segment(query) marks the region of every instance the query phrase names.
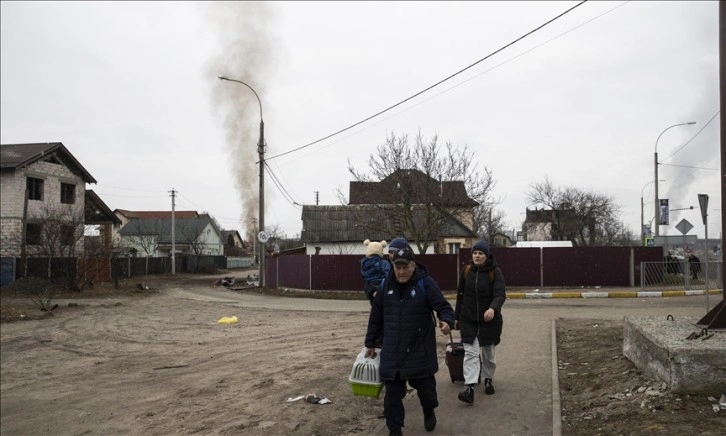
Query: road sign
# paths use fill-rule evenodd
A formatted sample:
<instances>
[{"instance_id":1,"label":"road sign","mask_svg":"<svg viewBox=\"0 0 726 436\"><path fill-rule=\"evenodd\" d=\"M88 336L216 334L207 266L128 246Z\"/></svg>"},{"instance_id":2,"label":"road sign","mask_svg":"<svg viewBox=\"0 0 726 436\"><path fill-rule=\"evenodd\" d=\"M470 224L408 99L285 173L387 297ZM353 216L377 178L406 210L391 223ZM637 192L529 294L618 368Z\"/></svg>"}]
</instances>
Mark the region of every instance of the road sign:
<instances>
[{"instance_id":1,"label":"road sign","mask_svg":"<svg viewBox=\"0 0 726 436\"><path fill-rule=\"evenodd\" d=\"M698 198L702 216L704 226L705 224L706 226L707 213L707 209L709 197L707 194L698 194Z\"/></svg>"},{"instance_id":2,"label":"road sign","mask_svg":"<svg viewBox=\"0 0 726 436\"><path fill-rule=\"evenodd\" d=\"M264 244L265 243L269 240L269 235L264 231L260 231L257 236L259 241L260 242Z\"/></svg>"},{"instance_id":3,"label":"road sign","mask_svg":"<svg viewBox=\"0 0 726 436\"><path fill-rule=\"evenodd\" d=\"M685 219L683 219L676 225L676 229L680 231L683 235L687 234L693 227L693 226L690 222Z\"/></svg>"}]
</instances>

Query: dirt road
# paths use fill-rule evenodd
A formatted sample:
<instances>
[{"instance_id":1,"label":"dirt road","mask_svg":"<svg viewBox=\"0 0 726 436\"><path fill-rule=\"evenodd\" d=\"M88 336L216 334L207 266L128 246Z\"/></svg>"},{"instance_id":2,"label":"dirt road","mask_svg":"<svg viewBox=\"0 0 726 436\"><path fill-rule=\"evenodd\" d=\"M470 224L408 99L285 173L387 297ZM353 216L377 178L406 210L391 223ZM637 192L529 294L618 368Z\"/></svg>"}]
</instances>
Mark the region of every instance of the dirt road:
<instances>
[{"instance_id":1,"label":"dirt road","mask_svg":"<svg viewBox=\"0 0 726 436\"><path fill-rule=\"evenodd\" d=\"M355 355L361 347L367 316L367 301L335 301L346 312L337 312L327 304L329 312L295 311L241 307L237 300L243 297L251 307L261 297L208 289L195 293L172 288L152 297L131 299L74 301L82 305L76 313L69 312L49 319L2 324L1 434L5 435L54 434L156 434L193 433L278 435L288 433L328 435L366 433L379 422L382 401L352 395L346 382ZM333 402L325 405L285 401L289 398L312 393L327 397ZM219 317L236 315L240 323L228 325L217 324ZM301 309L316 301L295 302Z\"/></svg>"},{"instance_id":2,"label":"dirt road","mask_svg":"<svg viewBox=\"0 0 726 436\"><path fill-rule=\"evenodd\" d=\"M324 435L384 434L381 399L353 396L347 381L354 358L362 346L369 305L365 300L323 300L277 297L208 286L167 286L150 295L58 301L62 309L43 319L4 323L0 332L0 431L1 435L194 434L274 435L287 434ZM505 331L498 358L498 391L495 398L483 398L469 411L455 399L459 386L446 381L446 367L440 369L440 423L435 434L446 435L467 422L479 430L479 421L458 417L479 411L491 434L552 434L550 327L553 319L565 318L583 322L566 324L573 339L593 334L590 319L620 320L627 313L651 313L695 316L703 311L703 297L685 297L676 299L603 299L590 301L508 300L505 306ZM582 383L583 392L567 391L561 395L589 395L594 398L609 398L611 385L633 387L632 373L604 371L597 391L592 384ZM634 396L617 401L632 401L616 419L626 435L630 423L659 418L654 411L640 407ZM711 405L703 404L701 417L688 413L694 423L684 422L697 434L711 434L722 420L721 415L707 415L716 421L703 420ZM563 362L598 362L587 347L579 346L562 356ZM419 410L413 406L407 412L407 434L415 434L421 426ZM325 405L286 400L309 394L327 398L332 402ZM217 324L218 318L237 315L238 324ZM675 408L658 409L672 414L684 410L679 399ZM617 337L608 339L615 345L608 358L618 355ZM565 427L567 434L592 434ZM443 351L447 338L439 336L439 349ZM586 345L604 342L585 339ZM603 377L624 377L616 382ZM457 434L480 434L466 430ZM653 430L650 434L668 434Z\"/></svg>"}]
</instances>

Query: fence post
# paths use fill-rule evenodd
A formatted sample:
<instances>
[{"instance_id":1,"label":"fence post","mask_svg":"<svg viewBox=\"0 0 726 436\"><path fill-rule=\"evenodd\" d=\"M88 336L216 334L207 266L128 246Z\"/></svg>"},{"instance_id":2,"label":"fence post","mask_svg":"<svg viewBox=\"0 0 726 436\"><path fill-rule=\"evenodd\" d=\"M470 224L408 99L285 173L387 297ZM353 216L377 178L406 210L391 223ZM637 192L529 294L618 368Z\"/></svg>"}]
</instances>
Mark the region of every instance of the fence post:
<instances>
[{"instance_id":1,"label":"fence post","mask_svg":"<svg viewBox=\"0 0 726 436\"><path fill-rule=\"evenodd\" d=\"M308 275L309 279L309 290L312 290L312 255L308 255L309 261Z\"/></svg>"},{"instance_id":2,"label":"fence post","mask_svg":"<svg viewBox=\"0 0 726 436\"><path fill-rule=\"evenodd\" d=\"M540 247L540 257L539 261L540 271L540 289L544 289L544 281L543 276L544 264L543 251L543 247Z\"/></svg>"},{"instance_id":3,"label":"fence post","mask_svg":"<svg viewBox=\"0 0 726 436\"><path fill-rule=\"evenodd\" d=\"M634 287L635 262L634 253L634 248L631 247L630 250L629 266L630 270L630 276L629 281L630 287ZM642 272L641 270L641 274L642 276Z\"/></svg>"}]
</instances>

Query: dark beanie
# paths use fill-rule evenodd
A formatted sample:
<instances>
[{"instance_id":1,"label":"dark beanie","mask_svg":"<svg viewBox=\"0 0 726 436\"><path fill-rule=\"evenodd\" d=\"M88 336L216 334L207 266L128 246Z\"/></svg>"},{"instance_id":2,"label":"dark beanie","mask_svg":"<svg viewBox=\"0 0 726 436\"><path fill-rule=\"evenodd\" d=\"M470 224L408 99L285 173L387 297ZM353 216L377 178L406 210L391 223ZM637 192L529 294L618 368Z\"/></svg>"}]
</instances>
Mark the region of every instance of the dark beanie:
<instances>
[{"instance_id":1,"label":"dark beanie","mask_svg":"<svg viewBox=\"0 0 726 436\"><path fill-rule=\"evenodd\" d=\"M408 247L408 243L406 239L402 237L398 237L394 239L388 244L388 251L395 251L403 249Z\"/></svg>"},{"instance_id":2,"label":"dark beanie","mask_svg":"<svg viewBox=\"0 0 726 436\"><path fill-rule=\"evenodd\" d=\"M489 244L485 241L484 240L480 240L475 243L472 249L472 251L480 251L484 253L485 255L490 256Z\"/></svg>"}]
</instances>

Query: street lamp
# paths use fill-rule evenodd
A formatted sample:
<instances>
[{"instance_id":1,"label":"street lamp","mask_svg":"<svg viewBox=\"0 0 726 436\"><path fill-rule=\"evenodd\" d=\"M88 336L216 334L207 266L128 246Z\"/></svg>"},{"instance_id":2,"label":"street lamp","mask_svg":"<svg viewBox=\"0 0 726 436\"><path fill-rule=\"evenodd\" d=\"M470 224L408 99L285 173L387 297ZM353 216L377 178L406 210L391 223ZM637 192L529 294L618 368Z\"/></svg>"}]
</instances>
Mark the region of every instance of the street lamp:
<instances>
[{"instance_id":1,"label":"street lamp","mask_svg":"<svg viewBox=\"0 0 726 436\"><path fill-rule=\"evenodd\" d=\"M263 232L265 227L264 222L264 154L265 150L264 129L261 100L256 92L251 86L244 82L239 80L229 78L225 76L218 76L219 80L224 80L239 83L250 89L254 94L258 101L260 110L260 132L257 150L259 155L259 226L260 232ZM264 268L265 260L264 245L261 240L260 247L259 270L259 286L264 289L265 281Z\"/></svg>"},{"instance_id":2,"label":"street lamp","mask_svg":"<svg viewBox=\"0 0 726 436\"><path fill-rule=\"evenodd\" d=\"M658 157L657 148L658 142L661 136L668 130L674 127L686 125L692 125L696 124L695 120L694 122L690 122L675 124L668 127L661 132L657 139L655 144L654 163L654 171L655 191L654 197L655 215L655 236L659 236L660 216L660 207L658 193Z\"/></svg>"},{"instance_id":3,"label":"street lamp","mask_svg":"<svg viewBox=\"0 0 726 436\"><path fill-rule=\"evenodd\" d=\"M655 181L651 180L644 185L641 190L641 243L644 247L645 245L644 220L644 198L643 193L645 188L649 185ZM658 180L662 182L666 180Z\"/></svg>"}]
</instances>

